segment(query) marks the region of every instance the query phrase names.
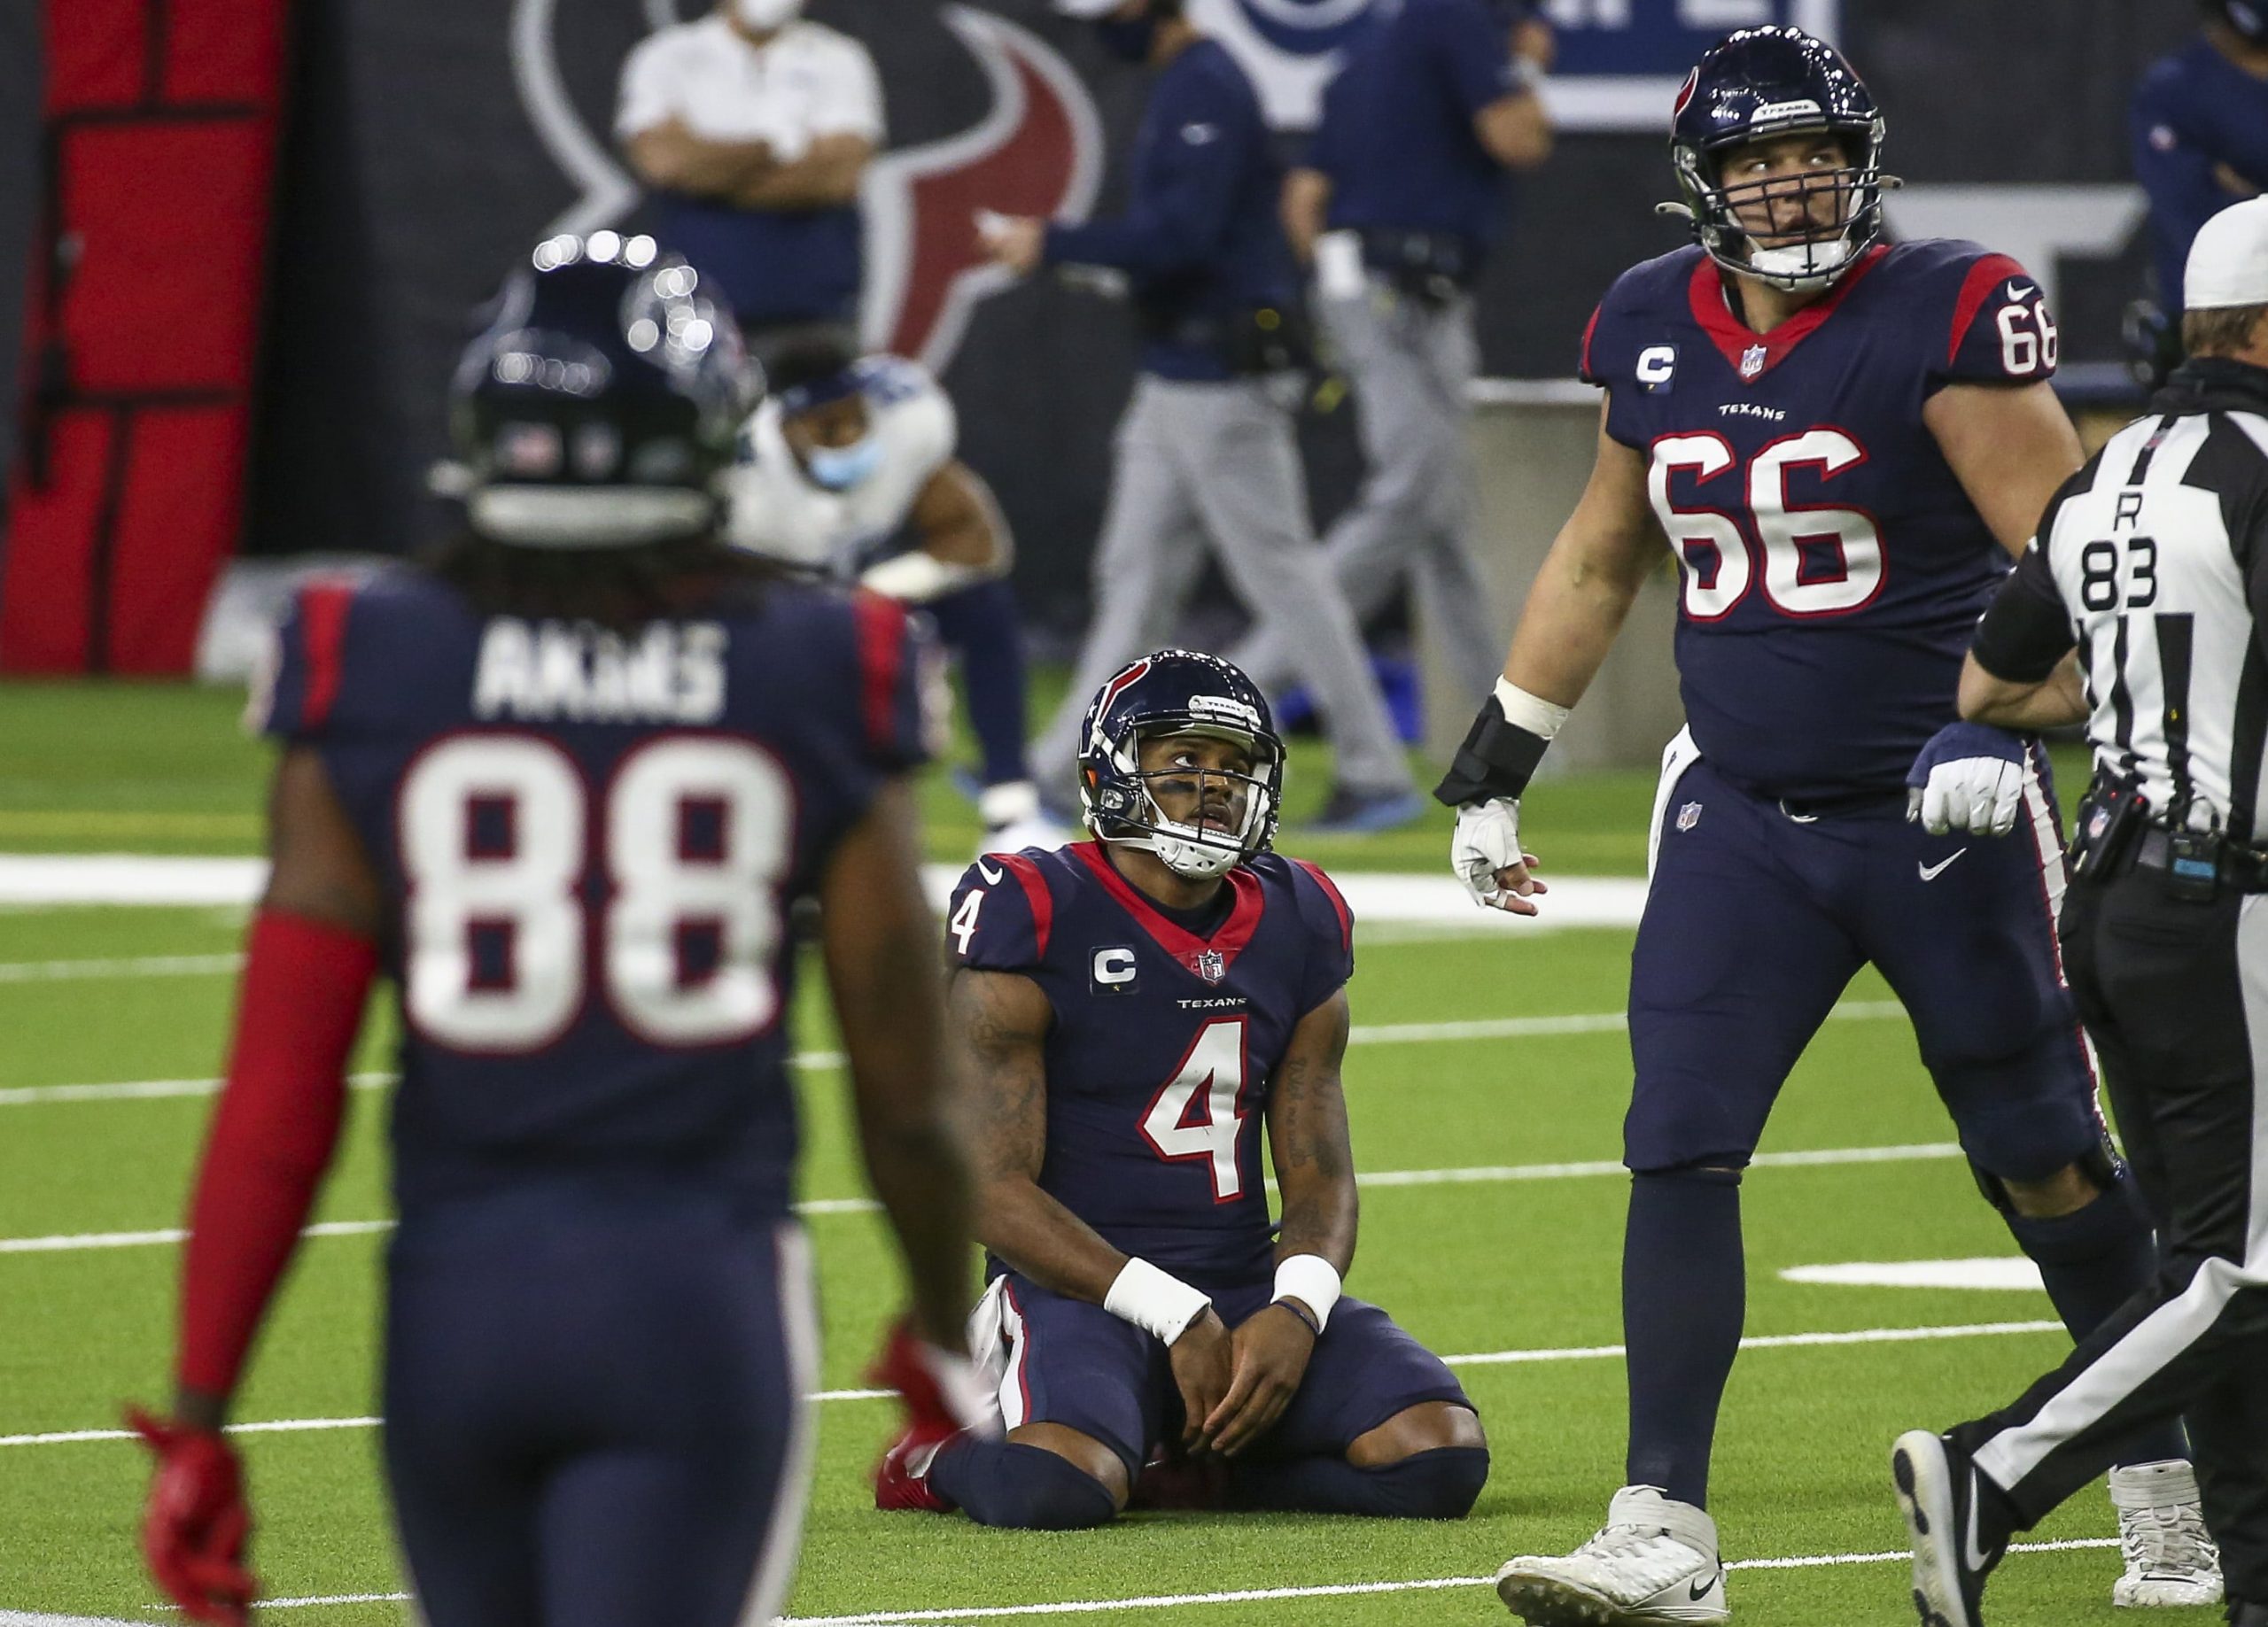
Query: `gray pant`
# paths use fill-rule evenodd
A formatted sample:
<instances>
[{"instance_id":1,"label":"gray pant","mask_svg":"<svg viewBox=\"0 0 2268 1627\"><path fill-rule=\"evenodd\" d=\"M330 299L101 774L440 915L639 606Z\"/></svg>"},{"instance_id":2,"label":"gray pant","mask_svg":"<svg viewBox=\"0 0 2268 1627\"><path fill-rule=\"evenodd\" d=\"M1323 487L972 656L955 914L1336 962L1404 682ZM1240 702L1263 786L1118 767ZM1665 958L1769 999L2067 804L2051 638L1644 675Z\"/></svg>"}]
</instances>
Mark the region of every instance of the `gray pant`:
<instances>
[{"instance_id":1,"label":"gray pant","mask_svg":"<svg viewBox=\"0 0 2268 1627\"><path fill-rule=\"evenodd\" d=\"M1470 298L1434 307L1403 295L1373 274L1364 297L1319 298L1316 307L1353 388L1369 473L1355 503L1333 524L1324 547L1340 591L1359 621L1377 612L1410 577L1418 624L1440 644L1460 692L1454 705L1475 704L1489 692L1504 660L1504 640L1489 618L1487 589L1471 543L1475 512L1474 476L1467 439L1468 391L1478 364ZM1296 643L1281 626L1257 627L1232 658L1270 694L1278 694L1296 676Z\"/></svg>"},{"instance_id":2,"label":"gray pant","mask_svg":"<svg viewBox=\"0 0 2268 1627\"><path fill-rule=\"evenodd\" d=\"M1078 726L1093 693L1120 667L1168 639L1203 566L1208 542L1232 585L1262 625L1283 639L1290 670L1312 691L1332 741L1339 783L1365 792L1410 790L1411 778L1350 614L1314 538L1289 412L1258 378L1226 383L1181 383L1145 374L1117 432L1115 475L1108 512L1093 562L1095 607L1071 690L1034 749L1034 767L1042 777L1060 780L1076 757Z\"/></svg>"}]
</instances>

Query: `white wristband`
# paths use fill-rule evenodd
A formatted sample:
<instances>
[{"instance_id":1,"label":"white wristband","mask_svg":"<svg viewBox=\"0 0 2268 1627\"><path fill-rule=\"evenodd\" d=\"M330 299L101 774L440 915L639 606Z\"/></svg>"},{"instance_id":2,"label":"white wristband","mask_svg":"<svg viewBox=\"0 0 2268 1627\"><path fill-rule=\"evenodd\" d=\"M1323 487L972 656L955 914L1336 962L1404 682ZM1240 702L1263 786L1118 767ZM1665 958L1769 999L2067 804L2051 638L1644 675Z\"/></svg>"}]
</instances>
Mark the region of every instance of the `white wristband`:
<instances>
[{"instance_id":1,"label":"white wristband","mask_svg":"<svg viewBox=\"0 0 2268 1627\"><path fill-rule=\"evenodd\" d=\"M1571 715L1571 709L1553 703L1518 687L1499 676L1493 691L1507 723L1535 735L1547 741L1551 740Z\"/></svg>"},{"instance_id":2,"label":"white wristband","mask_svg":"<svg viewBox=\"0 0 2268 1627\"><path fill-rule=\"evenodd\" d=\"M1105 1298L1104 1308L1110 1313L1153 1334L1169 1346L1212 1303L1208 1296L1143 1259L1131 1257L1115 1280Z\"/></svg>"},{"instance_id":3,"label":"white wristband","mask_svg":"<svg viewBox=\"0 0 2268 1627\"><path fill-rule=\"evenodd\" d=\"M1342 1294L1342 1281L1338 1271L1326 1259L1316 1254L1299 1254L1285 1259L1277 1266L1274 1282L1274 1299L1296 1298L1313 1313L1318 1332L1327 1326L1331 1313Z\"/></svg>"},{"instance_id":4,"label":"white wristband","mask_svg":"<svg viewBox=\"0 0 2268 1627\"><path fill-rule=\"evenodd\" d=\"M860 585L871 591L903 603L925 603L976 582L983 574L976 567L942 561L923 550L917 549L882 561L861 574Z\"/></svg>"}]
</instances>

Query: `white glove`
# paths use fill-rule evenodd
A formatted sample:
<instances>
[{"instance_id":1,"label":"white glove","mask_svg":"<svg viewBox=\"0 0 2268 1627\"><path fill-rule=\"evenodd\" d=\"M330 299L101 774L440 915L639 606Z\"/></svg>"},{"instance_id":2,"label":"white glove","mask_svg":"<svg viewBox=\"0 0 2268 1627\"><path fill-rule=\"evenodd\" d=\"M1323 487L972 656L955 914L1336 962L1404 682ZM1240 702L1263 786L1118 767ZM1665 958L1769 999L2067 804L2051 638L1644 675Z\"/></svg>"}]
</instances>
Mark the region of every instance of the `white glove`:
<instances>
[{"instance_id":1,"label":"white glove","mask_svg":"<svg viewBox=\"0 0 2268 1627\"><path fill-rule=\"evenodd\" d=\"M1932 836L1960 833L1998 837L2006 835L2015 827L2023 802L2023 766L2000 757L1980 756L1955 759L1933 765L1920 795L1920 821Z\"/></svg>"},{"instance_id":2,"label":"white glove","mask_svg":"<svg viewBox=\"0 0 2268 1627\"><path fill-rule=\"evenodd\" d=\"M1451 844L1451 867L1480 904L1518 914L1535 914L1535 906L1525 902L1526 895L1547 890L1542 883L1532 880L1510 891L1498 885L1497 872L1531 864L1522 848L1518 828L1518 801L1513 798L1500 798L1459 807Z\"/></svg>"}]
</instances>

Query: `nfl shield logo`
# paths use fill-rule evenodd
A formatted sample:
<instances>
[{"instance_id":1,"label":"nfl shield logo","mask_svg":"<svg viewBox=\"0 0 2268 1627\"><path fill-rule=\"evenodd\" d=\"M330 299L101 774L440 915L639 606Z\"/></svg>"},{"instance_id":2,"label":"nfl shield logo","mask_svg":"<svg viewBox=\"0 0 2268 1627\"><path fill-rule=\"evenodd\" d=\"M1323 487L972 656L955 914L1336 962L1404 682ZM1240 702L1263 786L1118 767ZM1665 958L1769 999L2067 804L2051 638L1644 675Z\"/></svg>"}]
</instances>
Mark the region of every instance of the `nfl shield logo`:
<instances>
[{"instance_id":1,"label":"nfl shield logo","mask_svg":"<svg viewBox=\"0 0 2268 1627\"><path fill-rule=\"evenodd\" d=\"M1739 372L1744 380L1751 380L1758 376L1764 369L1767 357L1767 348L1760 345L1748 346L1743 353L1739 366Z\"/></svg>"},{"instance_id":2,"label":"nfl shield logo","mask_svg":"<svg viewBox=\"0 0 2268 1627\"><path fill-rule=\"evenodd\" d=\"M1226 963L1224 955L1219 949L1207 949L1192 956L1189 963L1191 969L1209 984L1217 984L1225 975Z\"/></svg>"},{"instance_id":3,"label":"nfl shield logo","mask_svg":"<svg viewBox=\"0 0 2268 1627\"><path fill-rule=\"evenodd\" d=\"M1702 811L1701 804L1697 802L1688 802L1682 807L1676 819L1676 828L1681 832L1689 832L1697 825Z\"/></svg>"}]
</instances>

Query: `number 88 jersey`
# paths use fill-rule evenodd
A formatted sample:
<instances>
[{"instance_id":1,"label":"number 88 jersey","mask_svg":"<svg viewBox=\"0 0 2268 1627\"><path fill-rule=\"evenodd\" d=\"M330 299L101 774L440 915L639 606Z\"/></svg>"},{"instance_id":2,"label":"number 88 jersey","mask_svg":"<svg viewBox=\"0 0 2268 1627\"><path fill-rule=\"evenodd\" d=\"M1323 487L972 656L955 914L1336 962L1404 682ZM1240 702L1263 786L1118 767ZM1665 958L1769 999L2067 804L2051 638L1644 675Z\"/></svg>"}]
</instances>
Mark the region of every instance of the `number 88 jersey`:
<instances>
[{"instance_id":1,"label":"number 88 jersey","mask_svg":"<svg viewBox=\"0 0 2268 1627\"><path fill-rule=\"evenodd\" d=\"M1606 433L1645 458L1650 503L1680 567L1677 655L1684 707L1697 746L1724 774L1761 794L1806 800L1898 788L1920 747L1953 716L1958 672L1973 629L2010 564L1923 423L1922 407L1948 384L2031 384L2053 376L2059 337L2038 283L2014 260L1968 243L1931 239L1869 251L1826 295L1767 335L1754 333L1736 315L1720 273L1699 248L1684 248L1624 273L1595 314L1584 338L1581 376L1609 391Z\"/></svg>"},{"instance_id":2,"label":"number 88 jersey","mask_svg":"<svg viewBox=\"0 0 2268 1627\"><path fill-rule=\"evenodd\" d=\"M264 732L317 752L395 911L383 951L401 1005L400 1081L392 1120L400 1209L555 1174L579 1179L646 1174L680 1189L706 1182L755 1203L754 1219L788 1207L796 1136L784 1015L792 996L793 949L785 913L887 779L924 760L928 661L894 604L780 584L740 584L704 614L614 633L585 624L480 616L453 590L424 575L402 571L357 588L327 582L305 588L280 632L273 676L254 712Z\"/></svg>"},{"instance_id":3,"label":"number 88 jersey","mask_svg":"<svg viewBox=\"0 0 2268 1627\"><path fill-rule=\"evenodd\" d=\"M1052 1015L1045 1049L1047 1130L1039 1185L1115 1247L1208 1289L1267 1281L1272 1269L1270 1223L1259 1152L1268 1093L1300 1019L1329 1000L1352 975L1351 916L1337 888L1314 866L1267 853L1227 872L1217 907L1195 921L1160 909L1119 874L1099 843L1086 841L1057 851L983 856L965 873L948 908L946 952L956 966L1023 975L1045 995Z\"/></svg>"}]
</instances>

